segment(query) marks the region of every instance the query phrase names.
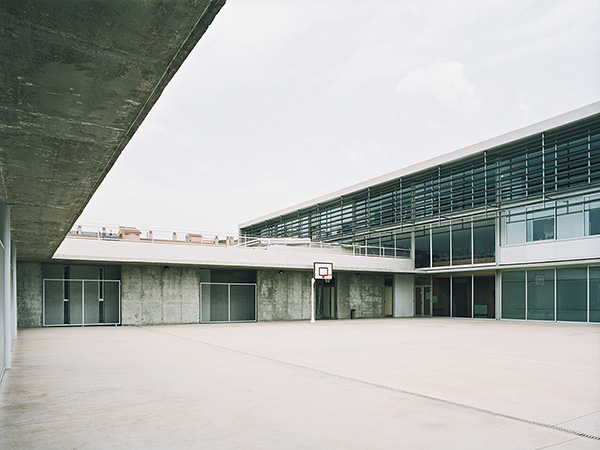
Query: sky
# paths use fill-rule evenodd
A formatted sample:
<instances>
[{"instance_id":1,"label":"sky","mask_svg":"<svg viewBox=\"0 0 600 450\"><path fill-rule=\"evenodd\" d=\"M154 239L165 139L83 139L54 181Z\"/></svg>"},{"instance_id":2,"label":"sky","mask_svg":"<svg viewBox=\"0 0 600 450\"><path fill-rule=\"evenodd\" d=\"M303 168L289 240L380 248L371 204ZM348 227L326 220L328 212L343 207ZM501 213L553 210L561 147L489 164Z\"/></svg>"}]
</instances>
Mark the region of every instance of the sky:
<instances>
[{"instance_id":1,"label":"sky","mask_svg":"<svg viewBox=\"0 0 600 450\"><path fill-rule=\"evenodd\" d=\"M360 0L228 0L161 96L79 218L77 224L135 226L143 228L234 234L241 223L581 107L600 100L600 0L444 0L392 1Z\"/></svg>"}]
</instances>

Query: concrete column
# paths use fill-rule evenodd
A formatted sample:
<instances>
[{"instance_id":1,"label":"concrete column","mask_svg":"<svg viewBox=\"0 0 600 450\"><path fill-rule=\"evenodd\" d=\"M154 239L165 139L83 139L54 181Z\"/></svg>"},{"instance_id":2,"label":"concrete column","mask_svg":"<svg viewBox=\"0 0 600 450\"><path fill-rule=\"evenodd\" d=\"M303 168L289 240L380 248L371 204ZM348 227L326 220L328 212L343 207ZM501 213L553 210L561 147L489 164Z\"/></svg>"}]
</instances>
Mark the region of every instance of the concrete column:
<instances>
[{"instance_id":1,"label":"concrete column","mask_svg":"<svg viewBox=\"0 0 600 450\"><path fill-rule=\"evenodd\" d=\"M10 207L7 205L0 205L0 238L4 247L4 255L2 267L3 273L2 299L3 305L3 313L4 320L2 326L2 330L4 337L4 368L7 369L11 368L11 352L13 336L13 327L14 329L13 319L11 285L12 278L11 273L11 248L12 246L10 236Z\"/></svg>"},{"instance_id":2,"label":"concrete column","mask_svg":"<svg viewBox=\"0 0 600 450\"><path fill-rule=\"evenodd\" d=\"M495 312L496 316L496 320L501 320L502 296L501 270L496 270L495 283L495 306L496 310Z\"/></svg>"},{"instance_id":3,"label":"concrete column","mask_svg":"<svg viewBox=\"0 0 600 450\"><path fill-rule=\"evenodd\" d=\"M394 290L394 317L410 317L414 316L414 303L413 299L414 295L414 274L394 274L394 284L393 282Z\"/></svg>"},{"instance_id":4,"label":"concrete column","mask_svg":"<svg viewBox=\"0 0 600 450\"><path fill-rule=\"evenodd\" d=\"M12 305L12 319L13 323L12 332L12 339L15 340L17 339L17 313L18 315L17 306L17 256L15 244L11 244L11 276L12 274L11 283L11 293L12 297L11 301Z\"/></svg>"}]
</instances>

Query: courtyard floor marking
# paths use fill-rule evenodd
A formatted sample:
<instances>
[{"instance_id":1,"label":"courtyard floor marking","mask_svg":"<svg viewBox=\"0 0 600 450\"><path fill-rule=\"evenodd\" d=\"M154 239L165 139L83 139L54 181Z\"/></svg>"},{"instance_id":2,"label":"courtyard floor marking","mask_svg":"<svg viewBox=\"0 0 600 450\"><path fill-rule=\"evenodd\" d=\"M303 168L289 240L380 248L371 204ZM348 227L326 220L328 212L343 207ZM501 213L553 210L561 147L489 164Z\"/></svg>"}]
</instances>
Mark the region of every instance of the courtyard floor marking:
<instances>
[{"instance_id":1,"label":"courtyard floor marking","mask_svg":"<svg viewBox=\"0 0 600 450\"><path fill-rule=\"evenodd\" d=\"M473 406L414 392L383 385L364 380L359 379L333 373L300 364L292 363L273 358L231 348L190 337L157 330L153 328L141 327L136 327L139 329L199 343L211 347L216 348L233 353L251 357L294 368L299 368L308 371L353 382L380 389L384 389L390 391L445 404L482 413L496 417L500 417L533 425L558 431L585 438L600 441L600 436L592 435L551 424L526 419Z\"/></svg>"}]
</instances>

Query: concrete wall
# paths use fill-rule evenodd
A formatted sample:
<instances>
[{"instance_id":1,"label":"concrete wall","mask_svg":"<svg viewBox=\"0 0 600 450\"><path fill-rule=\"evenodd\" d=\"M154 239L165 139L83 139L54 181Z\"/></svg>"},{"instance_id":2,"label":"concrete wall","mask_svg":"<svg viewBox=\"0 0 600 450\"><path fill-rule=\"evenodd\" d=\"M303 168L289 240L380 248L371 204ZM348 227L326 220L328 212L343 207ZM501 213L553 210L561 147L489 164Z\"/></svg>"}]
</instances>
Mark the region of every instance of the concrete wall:
<instances>
[{"instance_id":1,"label":"concrete wall","mask_svg":"<svg viewBox=\"0 0 600 450\"><path fill-rule=\"evenodd\" d=\"M281 274L276 270L257 270L257 285L258 321L310 320L311 314L311 283L312 273L307 271L295 271L283 270Z\"/></svg>"},{"instance_id":2,"label":"concrete wall","mask_svg":"<svg viewBox=\"0 0 600 450\"><path fill-rule=\"evenodd\" d=\"M410 317L414 316L414 275L410 274L394 274L394 317Z\"/></svg>"},{"instance_id":3,"label":"concrete wall","mask_svg":"<svg viewBox=\"0 0 600 450\"><path fill-rule=\"evenodd\" d=\"M351 309L356 309L355 318L376 318L385 316L385 278L384 274L361 273L359 277L355 272L335 272L338 307L338 318L343 319L349 319Z\"/></svg>"},{"instance_id":4,"label":"concrete wall","mask_svg":"<svg viewBox=\"0 0 600 450\"><path fill-rule=\"evenodd\" d=\"M199 271L195 267L169 266L169 270L165 270L165 265L123 265L121 269L122 291L122 324L129 325L199 323Z\"/></svg>"},{"instance_id":5,"label":"concrete wall","mask_svg":"<svg viewBox=\"0 0 600 450\"><path fill-rule=\"evenodd\" d=\"M43 300L42 284L42 264L35 262L23 262L21 261L17 263L17 300L18 322L19 328L42 327Z\"/></svg>"}]
</instances>

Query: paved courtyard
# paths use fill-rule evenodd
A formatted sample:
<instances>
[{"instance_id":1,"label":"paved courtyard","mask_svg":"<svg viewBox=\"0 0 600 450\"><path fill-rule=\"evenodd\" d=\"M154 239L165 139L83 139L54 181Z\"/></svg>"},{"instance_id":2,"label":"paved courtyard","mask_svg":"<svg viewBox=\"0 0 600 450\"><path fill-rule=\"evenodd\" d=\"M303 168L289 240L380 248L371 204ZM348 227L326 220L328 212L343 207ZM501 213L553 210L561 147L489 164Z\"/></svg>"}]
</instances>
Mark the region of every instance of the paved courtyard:
<instances>
[{"instance_id":1,"label":"paved courtyard","mask_svg":"<svg viewBox=\"0 0 600 450\"><path fill-rule=\"evenodd\" d=\"M209 325L132 327L21 329L13 353L13 368L6 372L0 388L0 448L499 448L600 448L600 325L413 318L399 319Z\"/></svg>"}]
</instances>

